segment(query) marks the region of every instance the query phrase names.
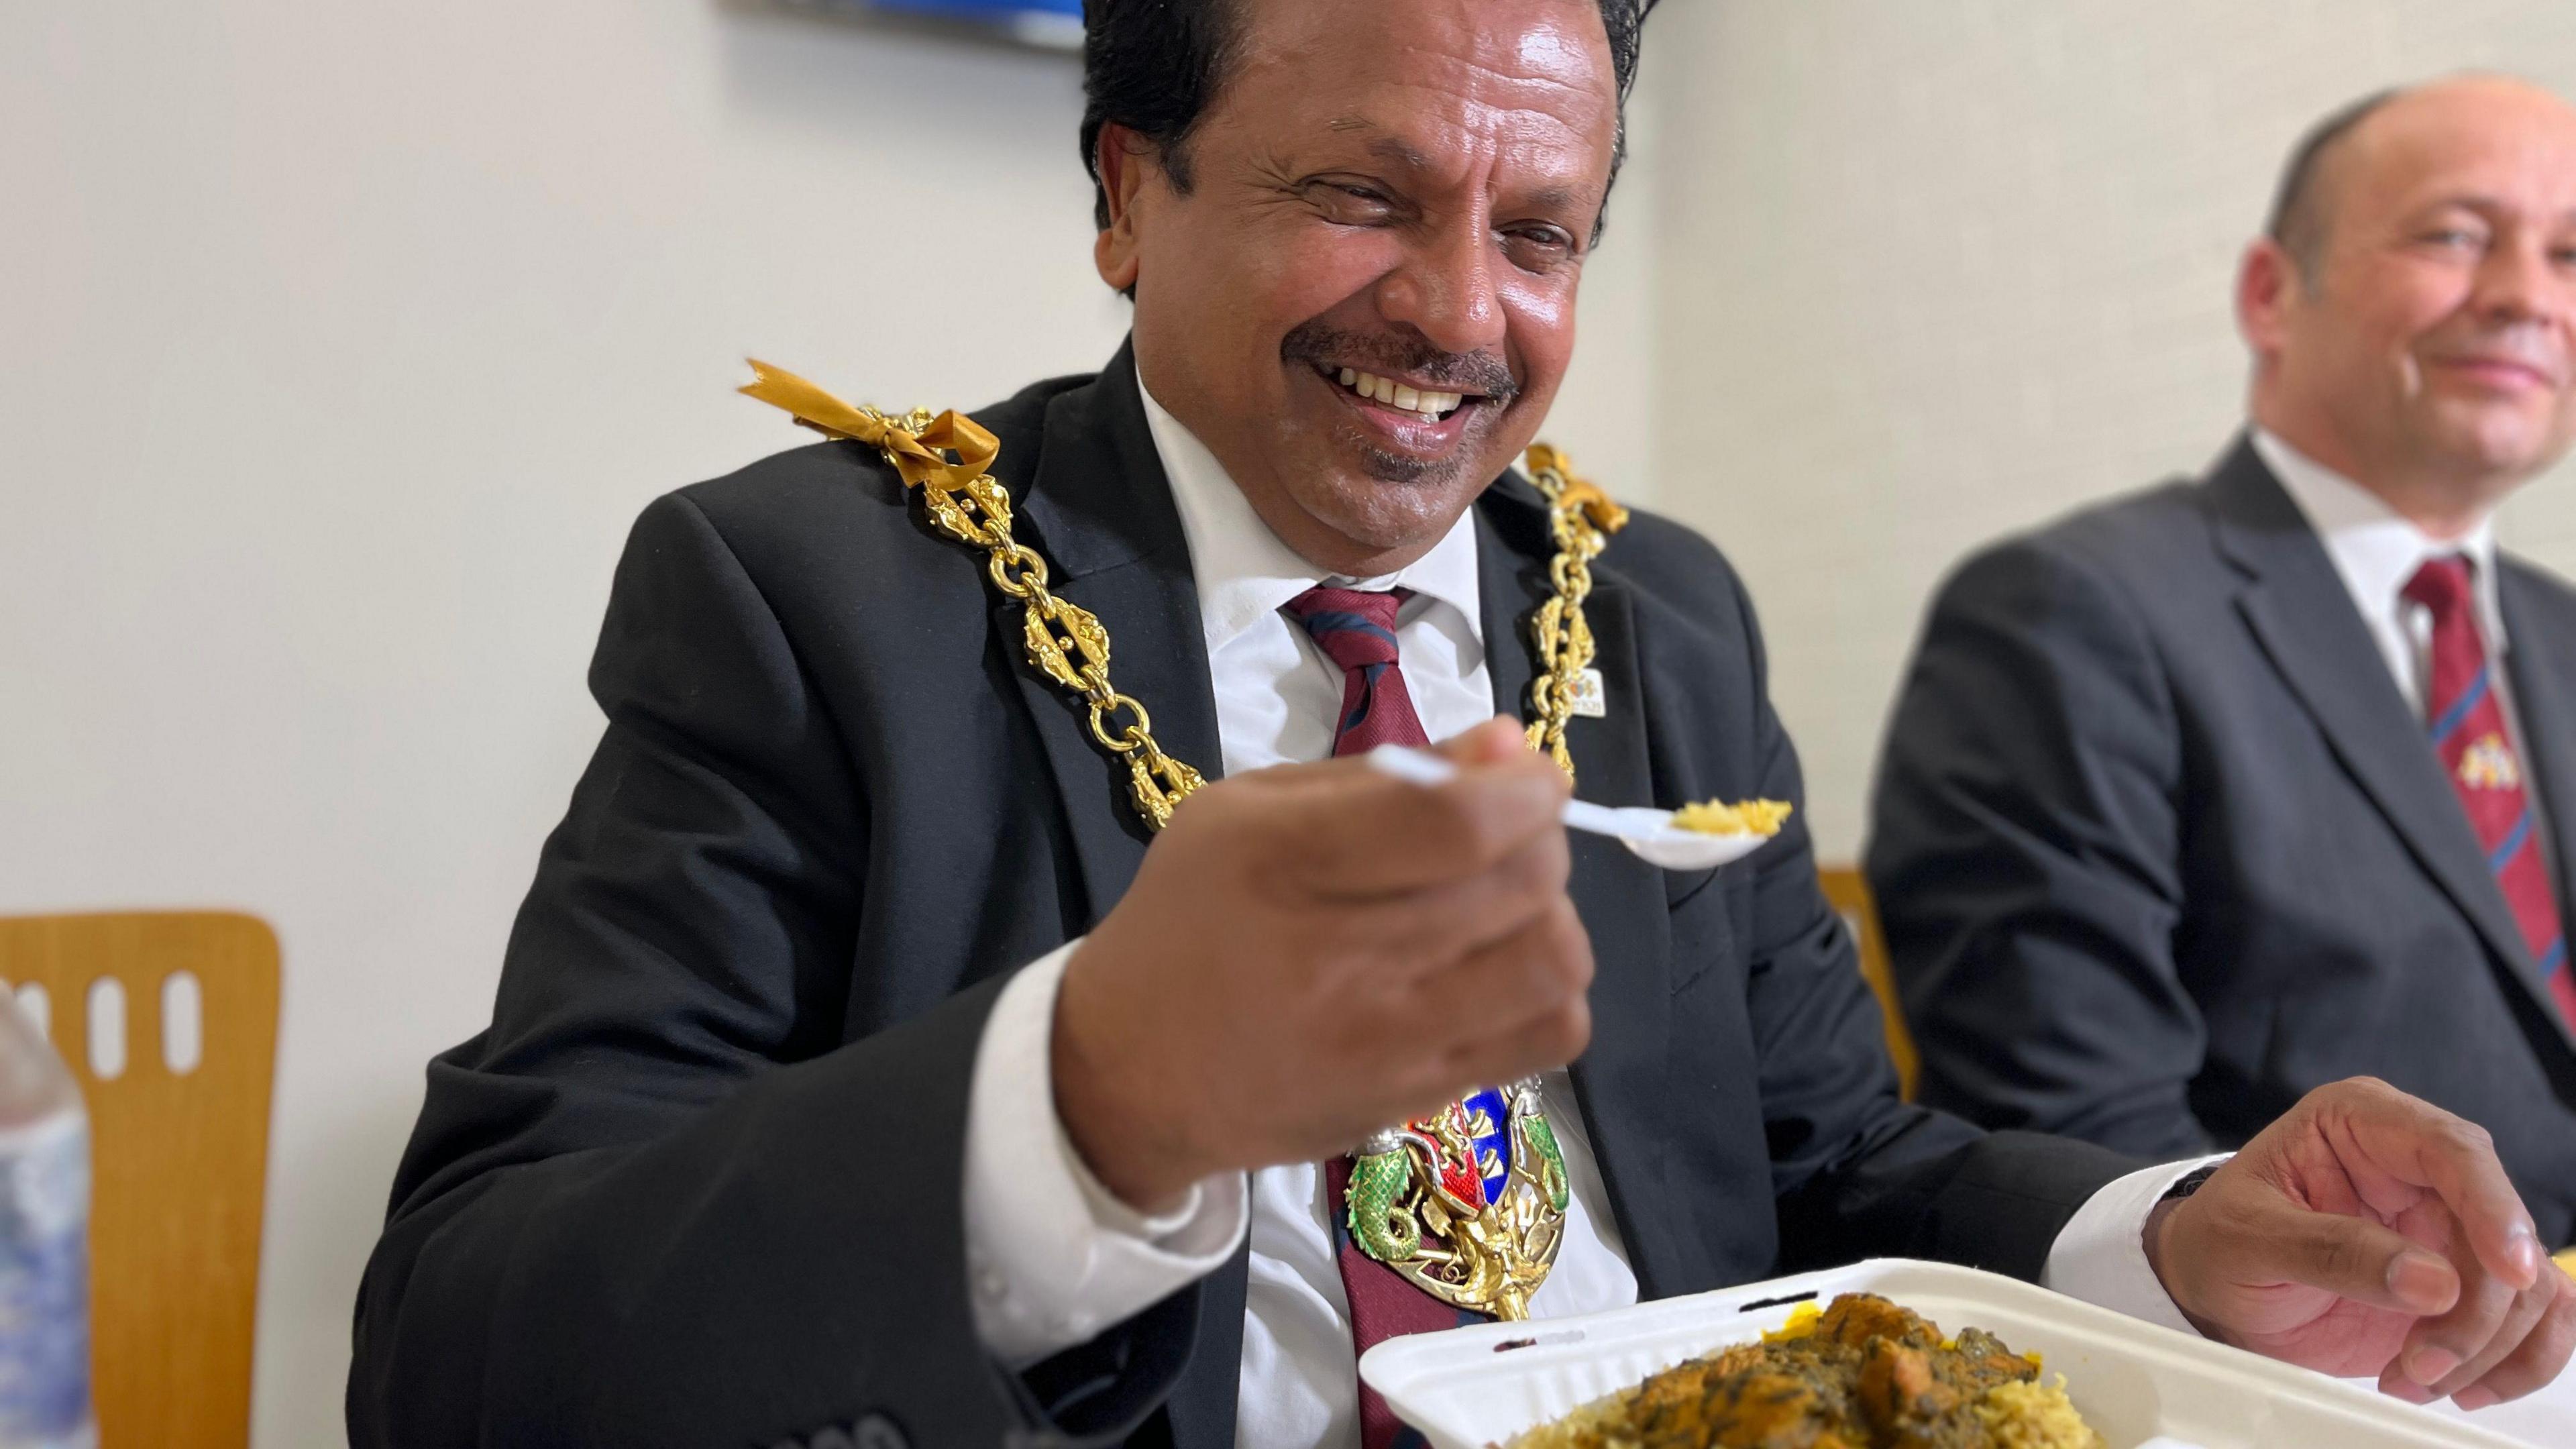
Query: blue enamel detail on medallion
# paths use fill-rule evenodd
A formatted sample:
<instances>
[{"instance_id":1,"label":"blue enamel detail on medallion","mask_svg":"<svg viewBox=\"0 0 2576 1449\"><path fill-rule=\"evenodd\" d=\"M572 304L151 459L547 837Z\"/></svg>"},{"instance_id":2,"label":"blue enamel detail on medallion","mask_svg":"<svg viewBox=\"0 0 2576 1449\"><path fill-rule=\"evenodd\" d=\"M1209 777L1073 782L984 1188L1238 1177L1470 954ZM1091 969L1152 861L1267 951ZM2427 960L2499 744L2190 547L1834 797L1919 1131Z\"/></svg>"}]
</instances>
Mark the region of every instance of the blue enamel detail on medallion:
<instances>
[{"instance_id":1,"label":"blue enamel detail on medallion","mask_svg":"<svg viewBox=\"0 0 2576 1449\"><path fill-rule=\"evenodd\" d=\"M1498 1088L1483 1088L1467 1095L1462 1101L1475 1147L1479 1171L1488 1203L1499 1202L1508 1183L1512 1148L1508 1097Z\"/></svg>"}]
</instances>

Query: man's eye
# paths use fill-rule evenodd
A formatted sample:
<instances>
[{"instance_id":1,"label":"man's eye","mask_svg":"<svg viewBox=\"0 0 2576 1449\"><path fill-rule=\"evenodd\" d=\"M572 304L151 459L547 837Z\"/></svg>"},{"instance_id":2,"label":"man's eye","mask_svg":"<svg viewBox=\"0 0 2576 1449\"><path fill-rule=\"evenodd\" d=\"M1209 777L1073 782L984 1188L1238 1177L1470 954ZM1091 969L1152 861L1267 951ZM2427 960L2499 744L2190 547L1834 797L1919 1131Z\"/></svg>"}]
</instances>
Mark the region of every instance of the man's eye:
<instances>
[{"instance_id":1,"label":"man's eye","mask_svg":"<svg viewBox=\"0 0 2576 1449\"><path fill-rule=\"evenodd\" d=\"M2426 244L2446 249L2471 249L2482 245L2484 240L2483 234L2464 228L2441 228L2426 233L2422 239Z\"/></svg>"},{"instance_id":2,"label":"man's eye","mask_svg":"<svg viewBox=\"0 0 2576 1449\"><path fill-rule=\"evenodd\" d=\"M1546 270L1566 260L1573 253L1573 239L1569 234L1555 227L1542 226L1509 229L1503 233L1504 246L1515 264L1531 271Z\"/></svg>"},{"instance_id":3,"label":"man's eye","mask_svg":"<svg viewBox=\"0 0 2576 1449\"><path fill-rule=\"evenodd\" d=\"M1382 192L1361 184L1326 182L1309 186L1307 195L1327 220L1344 225L1368 225L1385 219L1394 211L1394 202Z\"/></svg>"}]
</instances>

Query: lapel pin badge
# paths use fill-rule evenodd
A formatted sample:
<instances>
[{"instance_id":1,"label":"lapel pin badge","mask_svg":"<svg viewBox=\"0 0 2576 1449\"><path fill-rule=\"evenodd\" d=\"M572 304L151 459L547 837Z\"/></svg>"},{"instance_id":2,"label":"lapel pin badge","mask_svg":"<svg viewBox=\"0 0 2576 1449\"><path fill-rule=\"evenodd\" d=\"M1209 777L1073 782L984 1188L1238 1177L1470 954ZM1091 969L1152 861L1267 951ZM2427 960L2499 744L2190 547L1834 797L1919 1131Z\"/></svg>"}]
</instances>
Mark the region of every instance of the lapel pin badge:
<instances>
[{"instance_id":1,"label":"lapel pin badge","mask_svg":"<svg viewBox=\"0 0 2576 1449\"><path fill-rule=\"evenodd\" d=\"M1569 694L1570 713L1575 716L1594 718L1606 717L1606 693L1603 675L1598 668L1585 668L1579 673Z\"/></svg>"}]
</instances>

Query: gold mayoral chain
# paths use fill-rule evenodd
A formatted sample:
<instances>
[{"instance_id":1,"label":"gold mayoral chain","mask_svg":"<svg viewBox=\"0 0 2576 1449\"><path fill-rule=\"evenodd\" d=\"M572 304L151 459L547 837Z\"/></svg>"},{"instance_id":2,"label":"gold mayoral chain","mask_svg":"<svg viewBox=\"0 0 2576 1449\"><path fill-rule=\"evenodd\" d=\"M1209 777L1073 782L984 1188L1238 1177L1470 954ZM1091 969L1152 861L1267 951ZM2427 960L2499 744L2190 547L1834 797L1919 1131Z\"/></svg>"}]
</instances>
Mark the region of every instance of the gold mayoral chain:
<instances>
[{"instance_id":1,"label":"gold mayoral chain","mask_svg":"<svg viewBox=\"0 0 2576 1449\"><path fill-rule=\"evenodd\" d=\"M1355 1155L1347 1208L1353 1237L1366 1252L1444 1302L1506 1319L1520 1319L1556 1257L1569 1195L1562 1158L1532 1079L1473 1095L1426 1119L1373 1135ZM1011 495L989 470L1000 449L995 435L957 411L893 414L847 402L802 378L753 359L755 381L738 391L784 410L807 429L877 449L908 487L919 491L928 520L943 533L986 554L986 573L996 590L1024 604L1024 644L1029 663L1085 705L1093 739L1128 770L1131 799L1151 832L1165 828L1180 803L1205 784L1204 776L1157 745L1146 706L1110 682L1110 638L1096 615L1050 592L1045 558L1013 539ZM1592 587L1589 567L1628 515L1598 487L1574 473L1563 453L1540 442L1526 453L1527 472L1547 503L1555 553L1549 570L1553 592L1533 616L1530 744L1574 776L1565 727L1578 709L1596 647L1582 609ZM1503 1171L1491 1142L1511 1152Z\"/></svg>"}]
</instances>

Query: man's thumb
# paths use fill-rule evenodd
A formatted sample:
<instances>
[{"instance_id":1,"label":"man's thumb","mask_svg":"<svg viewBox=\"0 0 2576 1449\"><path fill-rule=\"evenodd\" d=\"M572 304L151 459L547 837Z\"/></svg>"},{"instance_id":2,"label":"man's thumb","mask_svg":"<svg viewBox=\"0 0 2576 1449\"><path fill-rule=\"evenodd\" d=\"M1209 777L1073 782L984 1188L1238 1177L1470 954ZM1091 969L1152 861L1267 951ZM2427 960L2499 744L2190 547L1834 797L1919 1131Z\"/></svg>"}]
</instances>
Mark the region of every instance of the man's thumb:
<instances>
[{"instance_id":1,"label":"man's thumb","mask_svg":"<svg viewBox=\"0 0 2576 1449\"><path fill-rule=\"evenodd\" d=\"M2388 1228L2359 1217L2313 1211L2283 1204L2271 1211L2245 1241L2267 1247L2278 1263L2259 1263L2254 1276L2283 1278L2376 1308L2422 1316L2447 1312L2456 1302L2462 1287L2458 1272L2445 1258Z\"/></svg>"}]
</instances>

